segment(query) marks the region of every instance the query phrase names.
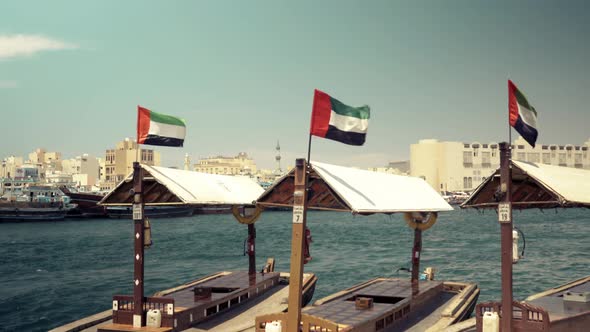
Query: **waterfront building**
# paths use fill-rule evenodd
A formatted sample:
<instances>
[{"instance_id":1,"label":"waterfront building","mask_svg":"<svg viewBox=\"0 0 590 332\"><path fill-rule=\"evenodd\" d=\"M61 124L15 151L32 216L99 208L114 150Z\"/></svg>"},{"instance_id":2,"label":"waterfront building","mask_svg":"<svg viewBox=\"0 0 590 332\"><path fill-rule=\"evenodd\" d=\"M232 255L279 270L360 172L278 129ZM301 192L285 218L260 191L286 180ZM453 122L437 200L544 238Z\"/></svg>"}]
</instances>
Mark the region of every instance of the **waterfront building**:
<instances>
[{"instance_id":1,"label":"waterfront building","mask_svg":"<svg viewBox=\"0 0 590 332\"><path fill-rule=\"evenodd\" d=\"M101 181L100 186L100 190L111 190L121 181L133 172L133 162L137 160L137 152L138 146L135 140L127 138L124 141L118 142L115 148L106 150L104 170L104 181ZM146 149L142 148L139 152L139 159L140 163L152 166L160 166L160 153L151 149Z\"/></svg>"},{"instance_id":2,"label":"waterfront building","mask_svg":"<svg viewBox=\"0 0 590 332\"><path fill-rule=\"evenodd\" d=\"M71 181L78 187L84 190L91 190L92 187L96 185L100 177L100 167L98 158L87 154L84 154L71 159L62 160L62 164L63 172L71 175Z\"/></svg>"},{"instance_id":3,"label":"waterfront building","mask_svg":"<svg viewBox=\"0 0 590 332\"><path fill-rule=\"evenodd\" d=\"M20 180L27 179L35 181L39 181L40 179L44 178L44 174L42 171L40 166L36 165L28 164L26 164L16 167L16 171L14 176L12 178Z\"/></svg>"},{"instance_id":4,"label":"waterfront building","mask_svg":"<svg viewBox=\"0 0 590 332\"><path fill-rule=\"evenodd\" d=\"M24 164L23 157L10 156L8 157L3 159L0 168L0 178L11 178L15 177L17 168L23 165Z\"/></svg>"},{"instance_id":5,"label":"waterfront building","mask_svg":"<svg viewBox=\"0 0 590 332\"><path fill-rule=\"evenodd\" d=\"M27 163L39 166L43 170L54 170L61 171L62 167L61 163L62 161L62 157L60 152L47 152L44 148L39 148L32 152L28 156L29 158Z\"/></svg>"},{"instance_id":6,"label":"waterfront building","mask_svg":"<svg viewBox=\"0 0 590 332\"><path fill-rule=\"evenodd\" d=\"M194 166L194 171L212 174L233 175L251 175L257 173L256 165L253 159L249 158L245 152L240 152L237 156L233 157L218 156L201 159Z\"/></svg>"},{"instance_id":7,"label":"waterfront building","mask_svg":"<svg viewBox=\"0 0 590 332\"><path fill-rule=\"evenodd\" d=\"M70 186L74 185L73 179L73 175L60 171L53 170L49 171L45 171L44 176L45 182L53 185L58 187L63 185L64 186L70 187Z\"/></svg>"},{"instance_id":8,"label":"waterfront building","mask_svg":"<svg viewBox=\"0 0 590 332\"><path fill-rule=\"evenodd\" d=\"M435 139L424 139L410 146L410 175L424 178L434 189L440 192L455 191L464 191L468 192L473 190L499 167L499 148L497 142L484 143L476 142L468 143L444 141L439 141ZM515 160L586 169L590 169L590 156L588 152L590 148L590 140L580 145L567 144L563 145L551 144L538 144L533 149L521 136L513 142L512 158Z\"/></svg>"}]
</instances>

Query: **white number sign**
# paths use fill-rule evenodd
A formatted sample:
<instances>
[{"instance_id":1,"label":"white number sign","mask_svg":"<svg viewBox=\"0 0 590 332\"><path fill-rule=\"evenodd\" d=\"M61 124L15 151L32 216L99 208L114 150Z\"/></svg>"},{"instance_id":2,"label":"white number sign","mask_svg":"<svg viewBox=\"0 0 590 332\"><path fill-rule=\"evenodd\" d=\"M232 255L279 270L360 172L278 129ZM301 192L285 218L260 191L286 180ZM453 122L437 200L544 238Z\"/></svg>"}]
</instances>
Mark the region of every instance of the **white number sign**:
<instances>
[{"instance_id":1,"label":"white number sign","mask_svg":"<svg viewBox=\"0 0 590 332\"><path fill-rule=\"evenodd\" d=\"M299 206L295 205L293 208L293 223L303 223L303 206Z\"/></svg>"},{"instance_id":2,"label":"white number sign","mask_svg":"<svg viewBox=\"0 0 590 332\"><path fill-rule=\"evenodd\" d=\"M511 221L511 204L509 203L499 203L498 206L498 219L500 223L510 223Z\"/></svg>"}]
</instances>

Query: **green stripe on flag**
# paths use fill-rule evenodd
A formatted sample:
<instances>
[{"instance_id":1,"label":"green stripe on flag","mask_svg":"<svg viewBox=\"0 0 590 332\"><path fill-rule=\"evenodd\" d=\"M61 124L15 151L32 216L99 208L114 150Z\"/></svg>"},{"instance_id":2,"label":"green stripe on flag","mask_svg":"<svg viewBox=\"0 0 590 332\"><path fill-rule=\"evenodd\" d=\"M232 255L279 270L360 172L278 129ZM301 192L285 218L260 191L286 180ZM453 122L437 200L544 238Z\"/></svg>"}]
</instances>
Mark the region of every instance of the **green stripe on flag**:
<instances>
[{"instance_id":1,"label":"green stripe on flag","mask_svg":"<svg viewBox=\"0 0 590 332\"><path fill-rule=\"evenodd\" d=\"M172 125L180 126L185 127L185 124L183 120L179 118L172 116L159 113L152 111L151 110L150 120L156 122Z\"/></svg>"},{"instance_id":2,"label":"green stripe on flag","mask_svg":"<svg viewBox=\"0 0 590 332\"><path fill-rule=\"evenodd\" d=\"M332 110L339 115L353 117L361 119L370 119L370 110L369 106L353 107L346 105L339 101L331 97L331 102Z\"/></svg>"},{"instance_id":3,"label":"green stripe on flag","mask_svg":"<svg viewBox=\"0 0 590 332\"><path fill-rule=\"evenodd\" d=\"M537 116L537 113L535 109L529 103L525 96L520 92L518 88L515 88L514 90L514 94L517 100L517 103L521 105L527 109L531 111Z\"/></svg>"}]
</instances>

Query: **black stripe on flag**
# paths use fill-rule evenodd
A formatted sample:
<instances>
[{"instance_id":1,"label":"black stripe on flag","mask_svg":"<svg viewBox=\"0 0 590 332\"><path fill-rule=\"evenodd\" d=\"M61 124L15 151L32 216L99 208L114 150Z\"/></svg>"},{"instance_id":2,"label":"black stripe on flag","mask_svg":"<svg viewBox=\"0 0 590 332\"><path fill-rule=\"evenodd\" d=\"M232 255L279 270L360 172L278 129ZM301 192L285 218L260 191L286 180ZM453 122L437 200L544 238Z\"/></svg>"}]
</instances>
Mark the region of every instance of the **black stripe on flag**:
<instances>
[{"instance_id":1,"label":"black stripe on flag","mask_svg":"<svg viewBox=\"0 0 590 332\"><path fill-rule=\"evenodd\" d=\"M520 115L519 115L515 124L514 127L517 132L534 148L535 147L536 139L537 141L538 131L533 127L528 125L522 120L522 116Z\"/></svg>"},{"instance_id":2,"label":"black stripe on flag","mask_svg":"<svg viewBox=\"0 0 590 332\"><path fill-rule=\"evenodd\" d=\"M182 147L183 145L184 139L173 138L160 136L156 135L148 135L145 140L142 144L147 145L165 146L176 147Z\"/></svg>"},{"instance_id":3,"label":"black stripe on flag","mask_svg":"<svg viewBox=\"0 0 590 332\"><path fill-rule=\"evenodd\" d=\"M366 136L366 133L361 133L342 131L334 126L330 125L327 131L325 138L331 139L346 144L359 146L364 144Z\"/></svg>"}]
</instances>

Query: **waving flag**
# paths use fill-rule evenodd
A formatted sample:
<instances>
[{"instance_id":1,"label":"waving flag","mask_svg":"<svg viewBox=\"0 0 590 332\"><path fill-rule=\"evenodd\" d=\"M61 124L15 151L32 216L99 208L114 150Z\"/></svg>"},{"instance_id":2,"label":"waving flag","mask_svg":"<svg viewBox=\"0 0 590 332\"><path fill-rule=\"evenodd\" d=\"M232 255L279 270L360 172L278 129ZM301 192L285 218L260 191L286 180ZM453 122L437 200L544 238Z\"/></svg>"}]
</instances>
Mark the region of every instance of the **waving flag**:
<instances>
[{"instance_id":1,"label":"waving flag","mask_svg":"<svg viewBox=\"0 0 590 332\"><path fill-rule=\"evenodd\" d=\"M140 106L138 106L137 137L137 143L147 145L169 146L174 147L182 147L186 132L184 120L177 117L154 112Z\"/></svg>"},{"instance_id":2,"label":"waving flag","mask_svg":"<svg viewBox=\"0 0 590 332\"><path fill-rule=\"evenodd\" d=\"M531 106L524 95L511 80L508 80L509 104L509 123L534 149L538 135L537 126L537 113L534 107Z\"/></svg>"},{"instance_id":3,"label":"waving flag","mask_svg":"<svg viewBox=\"0 0 590 332\"><path fill-rule=\"evenodd\" d=\"M310 134L316 136L334 140L351 145L364 145L370 114L370 106L352 107L344 104L321 91L315 90L311 122Z\"/></svg>"}]
</instances>

